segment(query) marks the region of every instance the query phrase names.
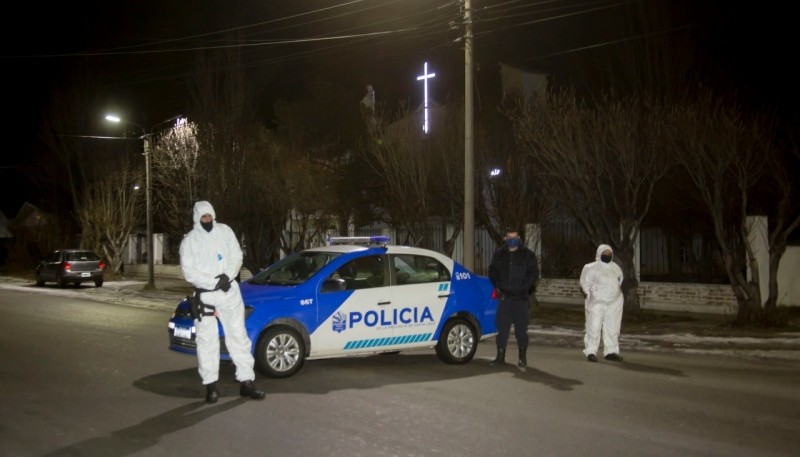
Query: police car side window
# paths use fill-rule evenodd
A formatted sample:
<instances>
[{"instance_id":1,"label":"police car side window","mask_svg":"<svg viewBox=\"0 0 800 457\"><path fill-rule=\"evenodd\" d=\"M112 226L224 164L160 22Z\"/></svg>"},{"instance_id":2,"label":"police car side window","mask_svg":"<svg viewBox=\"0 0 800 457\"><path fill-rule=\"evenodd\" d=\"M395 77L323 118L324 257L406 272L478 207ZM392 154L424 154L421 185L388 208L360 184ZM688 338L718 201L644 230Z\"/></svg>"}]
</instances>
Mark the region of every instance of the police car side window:
<instances>
[{"instance_id":1,"label":"police car side window","mask_svg":"<svg viewBox=\"0 0 800 457\"><path fill-rule=\"evenodd\" d=\"M360 267L363 273L365 280L365 288L382 287L387 284L385 280L384 269L384 262L382 256L369 256L355 260L360 263Z\"/></svg>"},{"instance_id":2,"label":"police car side window","mask_svg":"<svg viewBox=\"0 0 800 457\"><path fill-rule=\"evenodd\" d=\"M395 270L396 285L427 283L433 282L450 281L450 272L444 265L434 258L425 256L406 254L402 254L392 256L392 264Z\"/></svg>"},{"instance_id":3,"label":"police car side window","mask_svg":"<svg viewBox=\"0 0 800 457\"><path fill-rule=\"evenodd\" d=\"M380 256L368 256L355 259L345 264L334 272L331 279L340 279L344 281L346 290L362 289L386 286L383 264L384 266L384 259Z\"/></svg>"}]
</instances>

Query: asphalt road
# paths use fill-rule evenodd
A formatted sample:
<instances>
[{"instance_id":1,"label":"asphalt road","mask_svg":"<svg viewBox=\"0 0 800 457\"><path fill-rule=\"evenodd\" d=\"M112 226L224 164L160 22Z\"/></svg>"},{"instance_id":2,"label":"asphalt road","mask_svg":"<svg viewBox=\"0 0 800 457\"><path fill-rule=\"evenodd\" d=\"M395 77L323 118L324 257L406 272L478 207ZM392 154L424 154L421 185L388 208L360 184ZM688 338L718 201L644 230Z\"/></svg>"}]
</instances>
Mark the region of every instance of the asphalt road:
<instances>
[{"instance_id":1,"label":"asphalt road","mask_svg":"<svg viewBox=\"0 0 800 457\"><path fill-rule=\"evenodd\" d=\"M370 357L309 361L297 376L281 380L257 378L268 394L263 402L239 399L231 365L223 365L220 403L205 406L193 357L167 351L166 321L170 314L165 305L101 300L87 288L61 290L13 286L0 288L0 405L0 447L3 456L149 456L204 455L227 456L452 456L516 455L547 456L790 456L800 449L798 405L800 362L734 356L629 350L624 363L588 363L570 346L534 344L529 351L530 368L524 373L511 366L493 370L487 364L494 352L491 340L480 345L476 360L464 366L442 364L432 350Z\"/></svg>"},{"instance_id":2,"label":"asphalt road","mask_svg":"<svg viewBox=\"0 0 800 457\"><path fill-rule=\"evenodd\" d=\"M646 332L631 330L624 324L619 343L623 351L652 352L676 352L689 354L722 355L768 360L784 360L800 362L800 331L742 332L728 334L720 328L721 318L717 316L692 315L689 320L680 320L664 322L652 322ZM155 278L156 289L146 290L144 279L135 279L106 281L104 287L96 288L91 285L85 285L77 289L69 288L61 289L52 284L42 288L34 287L33 279L4 276L0 276L0 290L33 290L51 295L71 296L78 292L87 297L104 302L171 311L180 300L191 292L191 286L180 278ZM580 354L583 346L582 322L566 322L542 320L534 317L528 332L534 345L554 345L574 348L576 354ZM719 331L709 332L711 327L717 327Z\"/></svg>"}]
</instances>

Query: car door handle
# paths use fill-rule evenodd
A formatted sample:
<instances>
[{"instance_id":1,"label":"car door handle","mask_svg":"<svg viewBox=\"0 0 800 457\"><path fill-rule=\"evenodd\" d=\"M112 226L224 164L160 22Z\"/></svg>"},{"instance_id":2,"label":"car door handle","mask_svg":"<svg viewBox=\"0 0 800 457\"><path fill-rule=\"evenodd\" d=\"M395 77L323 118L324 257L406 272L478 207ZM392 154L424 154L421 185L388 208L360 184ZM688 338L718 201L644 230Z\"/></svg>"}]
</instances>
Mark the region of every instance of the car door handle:
<instances>
[{"instance_id":1,"label":"car door handle","mask_svg":"<svg viewBox=\"0 0 800 457\"><path fill-rule=\"evenodd\" d=\"M391 301L379 301L377 304L380 306L388 305L391 304Z\"/></svg>"},{"instance_id":2,"label":"car door handle","mask_svg":"<svg viewBox=\"0 0 800 457\"><path fill-rule=\"evenodd\" d=\"M439 293L438 298L446 298L452 295L451 293L446 293L448 294L440 294Z\"/></svg>"}]
</instances>

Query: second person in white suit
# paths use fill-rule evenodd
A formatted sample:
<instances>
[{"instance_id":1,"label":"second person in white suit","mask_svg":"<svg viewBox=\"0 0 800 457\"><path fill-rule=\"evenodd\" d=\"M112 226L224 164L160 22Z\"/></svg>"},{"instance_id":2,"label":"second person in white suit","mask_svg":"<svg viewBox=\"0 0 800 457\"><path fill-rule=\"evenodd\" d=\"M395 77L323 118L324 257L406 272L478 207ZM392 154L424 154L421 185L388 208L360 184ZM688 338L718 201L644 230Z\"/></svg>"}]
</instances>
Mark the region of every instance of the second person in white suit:
<instances>
[{"instance_id":1,"label":"second person in white suit","mask_svg":"<svg viewBox=\"0 0 800 457\"><path fill-rule=\"evenodd\" d=\"M580 279L581 288L586 295L585 302L585 319L584 354L589 362L597 362L597 355L602 335L603 350L606 360L615 361L622 361L619 344L624 298L621 287L623 280L623 274L621 269L613 260L613 251L610 245L602 244L596 250L595 261L587 264L583 267Z\"/></svg>"}]
</instances>

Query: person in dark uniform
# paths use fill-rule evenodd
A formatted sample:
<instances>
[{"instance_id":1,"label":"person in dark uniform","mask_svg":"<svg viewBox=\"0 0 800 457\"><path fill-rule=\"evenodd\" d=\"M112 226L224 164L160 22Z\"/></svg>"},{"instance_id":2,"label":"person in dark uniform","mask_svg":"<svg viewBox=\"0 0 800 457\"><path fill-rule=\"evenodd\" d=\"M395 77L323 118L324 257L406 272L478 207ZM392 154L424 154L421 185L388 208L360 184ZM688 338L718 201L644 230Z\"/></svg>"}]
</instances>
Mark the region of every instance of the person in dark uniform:
<instances>
[{"instance_id":1,"label":"person in dark uniform","mask_svg":"<svg viewBox=\"0 0 800 457\"><path fill-rule=\"evenodd\" d=\"M528 342L527 328L529 321L529 297L532 290L539 278L539 269L536 257L533 251L523 245L517 229L506 229L504 238L505 244L494 252L489 268L489 277L500 298L496 316L496 325L498 332L496 340L497 350L496 358L489 365L496 366L505 364L506 345L509 337L511 324L514 324L519 353L518 367L523 368L527 366L526 354Z\"/></svg>"}]
</instances>

